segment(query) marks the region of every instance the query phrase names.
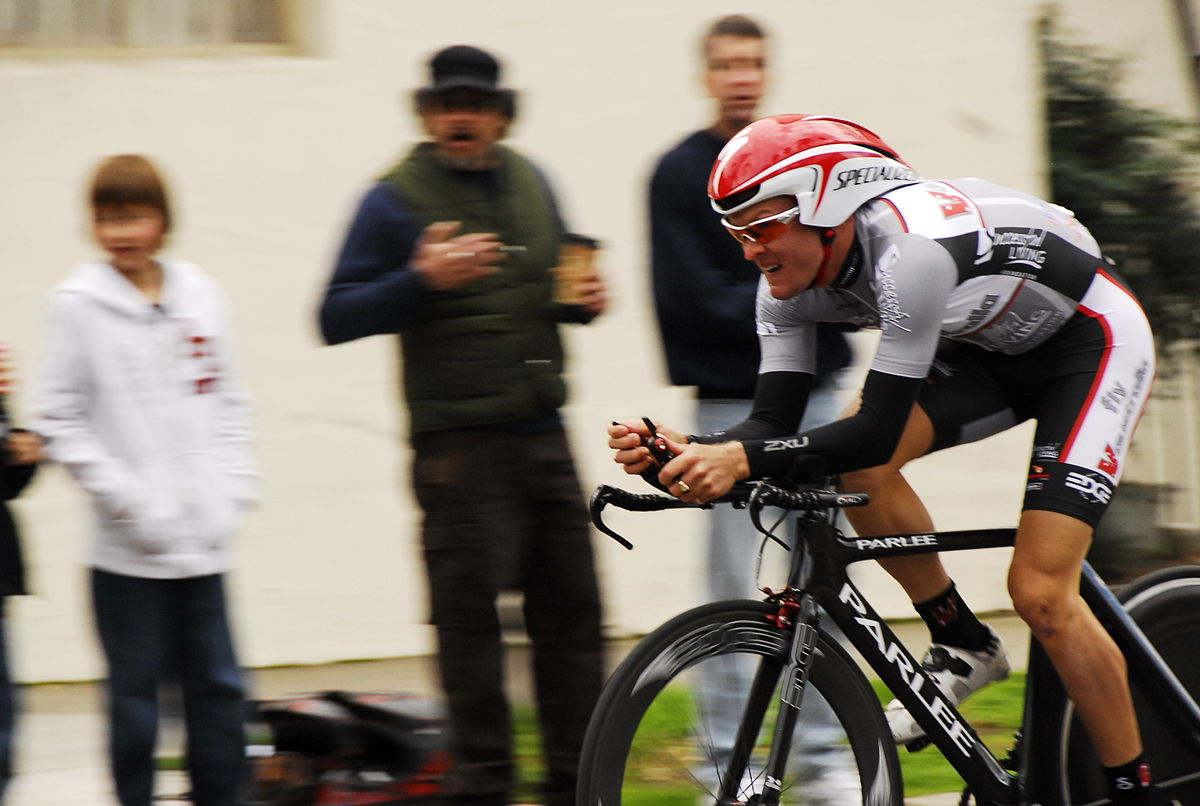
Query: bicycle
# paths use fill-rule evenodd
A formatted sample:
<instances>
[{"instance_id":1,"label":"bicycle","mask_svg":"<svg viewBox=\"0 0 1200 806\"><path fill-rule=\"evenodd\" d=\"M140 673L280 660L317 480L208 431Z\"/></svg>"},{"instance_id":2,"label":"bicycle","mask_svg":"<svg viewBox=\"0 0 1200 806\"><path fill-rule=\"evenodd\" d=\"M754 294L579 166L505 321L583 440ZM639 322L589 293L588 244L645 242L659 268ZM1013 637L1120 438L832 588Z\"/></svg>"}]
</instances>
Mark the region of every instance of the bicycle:
<instances>
[{"instance_id":1,"label":"bicycle","mask_svg":"<svg viewBox=\"0 0 1200 806\"><path fill-rule=\"evenodd\" d=\"M847 538L833 526L838 509L869 503L866 494L837 492L832 477L814 485L740 484L715 504L746 508L757 531L782 542L761 520L764 506L798 512L795 545L790 547L786 587L778 593L764 587L765 600L728 601L699 606L672 619L642 639L609 679L593 714L584 743L577 802L579 806L631 806L673 804L726 806L829 803L898 806L904 801L899 759L878 698L859 665L822 622L827 617L890 690L913 714L927 735L908 749L932 743L966 782L960 802L1004 806L1101 806L1109 802L1099 763L1046 654L1031 640L1022 724L1006 757L998 759L930 678L846 574L848 566L859 561L907 555L1012 546L1016 529L989 529ZM1080 587L1083 597L1125 654L1144 743L1161 789L1180 804L1200 804L1200 567L1178 567L1151 573L1113 593L1086 563ZM744 702L734 741L716 747L691 694L690 681L702 665L727 657L738 657L754 669L749 688L735 692ZM805 792L806 766L795 762L794 746L807 740L806 693L819 692L837 717L837 736L818 739L833 754L842 776L838 797L823 800ZM698 507L660 494L639 495L603 484L592 496L592 519L597 528L631 550L632 544L605 524L601 513L609 504L636 512Z\"/></svg>"}]
</instances>

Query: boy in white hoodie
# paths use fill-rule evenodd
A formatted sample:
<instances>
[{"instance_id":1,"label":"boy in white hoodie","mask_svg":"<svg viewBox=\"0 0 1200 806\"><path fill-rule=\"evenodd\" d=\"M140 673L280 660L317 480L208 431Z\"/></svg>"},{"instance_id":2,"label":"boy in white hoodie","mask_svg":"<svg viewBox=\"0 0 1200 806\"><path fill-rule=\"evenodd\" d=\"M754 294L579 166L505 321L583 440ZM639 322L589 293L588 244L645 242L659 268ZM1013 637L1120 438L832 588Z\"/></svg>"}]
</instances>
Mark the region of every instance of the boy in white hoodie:
<instances>
[{"instance_id":1,"label":"boy in white hoodie","mask_svg":"<svg viewBox=\"0 0 1200 806\"><path fill-rule=\"evenodd\" d=\"M80 265L53 293L35 427L47 440L49 457L65 466L90 496L91 516L88 553L96 627L108 666L110 762L121 806L151 806L160 683L178 679L182 689L189 769L195 806L235 806L244 779L243 689L227 616L224 575L231 565L228 545L242 510L254 503L257 481L248 398L232 371L229 309L216 283L192 264L157 257L171 224L166 188L156 168L142 156L124 155L102 161L90 186L94 236L109 258Z\"/></svg>"}]
</instances>

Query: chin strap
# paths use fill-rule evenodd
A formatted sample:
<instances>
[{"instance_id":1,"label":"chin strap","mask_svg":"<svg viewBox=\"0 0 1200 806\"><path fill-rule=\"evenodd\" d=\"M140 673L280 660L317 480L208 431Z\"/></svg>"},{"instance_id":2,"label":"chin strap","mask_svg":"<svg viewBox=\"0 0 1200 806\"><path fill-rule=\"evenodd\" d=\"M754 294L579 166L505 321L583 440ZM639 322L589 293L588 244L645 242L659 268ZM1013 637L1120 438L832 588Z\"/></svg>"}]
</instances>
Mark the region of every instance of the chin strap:
<instances>
[{"instance_id":1,"label":"chin strap","mask_svg":"<svg viewBox=\"0 0 1200 806\"><path fill-rule=\"evenodd\" d=\"M818 279L825 274L827 268L830 262L833 244L836 238L836 233L834 229L830 228L825 228L819 232L819 237L822 247L823 257L817 275Z\"/></svg>"},{"instance_id":2,"label":"chin strap","mask_svg":"<svg viewBox=\"0 0 1200 806\"><path fill-rule=\"evenodd\" d=\"M829 286L835 288L843 288L853 283L858 275L861 264L862 253L860 244L855 239L851 245L842 266L838 270ZM837 234L833 228L826 228L820 231L819 236L823 251L823 257L818 277L824 273L831 259L832 248Z\"/></svg>"}]
</instances>

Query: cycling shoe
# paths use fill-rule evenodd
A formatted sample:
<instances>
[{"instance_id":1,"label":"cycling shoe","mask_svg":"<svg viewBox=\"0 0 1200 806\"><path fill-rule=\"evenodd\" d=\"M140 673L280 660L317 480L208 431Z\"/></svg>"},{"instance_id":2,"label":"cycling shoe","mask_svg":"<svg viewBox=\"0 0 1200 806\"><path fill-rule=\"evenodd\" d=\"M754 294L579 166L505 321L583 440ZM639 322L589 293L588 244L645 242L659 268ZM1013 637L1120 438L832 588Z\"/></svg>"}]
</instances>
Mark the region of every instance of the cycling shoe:
<instances>
[{"instance_id":1,"label":"cycling shoe","mask_svg":"<svg viewBox=\"0 0 1200 806\"><path fill-rule=\"evenodd\" d=\"M946 696L956 705L989 683L999 681L1008 677L1010 670L1009 662L1002 641L990 627L991 640L987 649L976 651L936 644L932 645L922 660L922 666ZM924 737L924 732L899 700L893 700L886 706L885 714L895 742L903 746Z\"/></svg>"}]
</instances>

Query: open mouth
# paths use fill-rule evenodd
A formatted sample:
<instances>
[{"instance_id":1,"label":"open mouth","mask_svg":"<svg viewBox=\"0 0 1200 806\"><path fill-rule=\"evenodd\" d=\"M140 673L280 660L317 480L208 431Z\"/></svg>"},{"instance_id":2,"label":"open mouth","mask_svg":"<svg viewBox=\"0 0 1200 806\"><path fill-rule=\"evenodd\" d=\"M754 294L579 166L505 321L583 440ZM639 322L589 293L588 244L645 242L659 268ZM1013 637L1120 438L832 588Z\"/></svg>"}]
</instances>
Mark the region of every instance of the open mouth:
<instances>
[{"instance_id":1,"label":"open mouth","mask_svg":"<svg viewBox=\"0 0 1200 806\"><path fill-rule=\"evenodd\" d=\"M473 133L464 131L458 131L460 132L455 132L450 135L449 140L452 142L464 143L473 142L477 139Z\"/></svg>"},{"instance_id":2,"label":"open mouth","mask_svg":"<svg viewBox=\"0 0 1200 806\"><path fill-rule=\"evenodd\" d=\"M776 272L781 268L781 264L776 263L772 265L760 267L761 271L762 271L766 274L772 274Z\"/></svg>"}]
</instances>

